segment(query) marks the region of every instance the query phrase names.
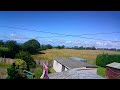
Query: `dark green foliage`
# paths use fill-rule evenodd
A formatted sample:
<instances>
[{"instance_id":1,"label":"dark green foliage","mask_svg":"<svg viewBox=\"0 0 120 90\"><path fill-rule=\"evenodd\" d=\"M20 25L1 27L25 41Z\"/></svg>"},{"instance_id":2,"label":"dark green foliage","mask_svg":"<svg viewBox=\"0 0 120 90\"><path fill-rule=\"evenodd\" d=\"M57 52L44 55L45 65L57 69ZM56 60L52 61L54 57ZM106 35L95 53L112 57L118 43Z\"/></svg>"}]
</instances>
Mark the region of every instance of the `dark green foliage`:
<instances>
[{"instance_id":1,"label":"dark green foliage","mask_svg":"<svg viewBox=\"0 0 120 90\"><path fill-rule=\"evenodd\" d=\"M55 48L60 49L64 49L65 47L63 44L62 46L58 46Z\"/></svg>"},{"instance_id":2,"label":"dark green foliage","mask_svg":"<svg viewBox=\"0 0 120 90\"><path fill-rule=\"evenodd\" d=\"M0 57L9 57L9 53L10 53L9 49L4 47L0 47Z\"/></svg>"},{"instance_id":3,"label":"dark green foliage","mask_svg":"<svg viewBox=\"0 0 120 90\"><path fill-rule=\"evenodd\" d=\"M48 44L46 45L42 45L40 46L40 50L52 49L54 47L52 45Z\"/></svg>"},{"instance_id":4,"label":"dark green foliage","mask_svg":"<svg viewBox=\"0 0 120 90\"><path fill-rule=\"evenodd\" d=\"M46 46L47 49L52 49L53 47L49 44L47 45Z\"/></svg>"},{"instance_id":5,"label":"dark green foliage","mask_svg":"<svg viewBox=\"0 0 120 90\"><path fill-rule=\"evenodd\" d=\"M4 45L4 44L3 40L0 40L0 47L3 47Z\"/></svg>"},{"instance_id":6,"label":"dark green foliage","mask_svg":"<svg viewBox=\"0 0 120 90\"><path fill-rule=\"evenodd\" d=\"M23 50L28 52L32 54L38 51L40 47L40 44L37 40L33 39L31 40L30 40L24 43L22 47L23 47Z\"/></svg>"},{"instance_id":7,"label":"dark green foliage","mask_svg":"<svg viewBox=\"0 0 120 90\"><path fill-rule=\"evenodd\" d=\"M94 46L90 48L93 50L96 50L95 46Z\"/></svg>"},{"instance_id":8,"label":"dark green foliage","mask_svg":"<svg viewBox=\"0 0 120 90\"><path fill-rule=\"evenodd\" d=\"M16 53L16 58L19 59L21 59L25 61L27 65L27 69L29 70L29 68L33 67L33 69L36 65L36 63L33 58L32 58L30 53L28 52L20 51L17 55Z\"/></svg>"},{"instance_id":9,"label":"dark green foliage","mask_svg":"<svg viewBox=\"0 0 120 90\"><path fill-rule=\"evenodd\" d=\"M16 63L14 63L8 68L7 69L8 76L9 78L7 79L17 79L21 78L21 76L19 72L19 67L14 64Z\"/></svg>"},{"instance_id":10,"label":"dark green foliage","mask_svg":"<svg viewBox=\"0 0 120 90\"><path fill-rule=\"evenodd\" d=\"M57 46L58 49L61 49L61 46Z\"/></svg>"},{"instance_id":11,"label":"dark green foliage","mask_svg":"<svg viewBox=\"0 0 120 90\"><path fill-rule=\"evenodd\" d=\"M120 55L115 54L113 55L103 54L101 54L97 56L96 61L96 65L103 67L106 67L106 65L112 63L112 62L116 62L120 63Z\"/></svg>"},{"instance_id":12,"label":"dark green foliage","mask_svg":"<svg viewBox=\"0 0 120 90\"><path fill-rule=\"evenodd\" d=\"M9 39L6 43L6 46L9 50L9 55L8 55L10 58L14 58L16 53L18 53L20 49L20 48L16 41L10 40Z\"/></svg>"},{"instance_id":13,"label":"dark green foliage","mask_svg":"<svg viewBox=\"0 0 120 90\"><path fill-rule=\"evenodd\" d=\"M27 79L27 76L23 74L23 70L19 68L19 65L17 65L14 63L9 67L7 69L8 77L5 79Z\"/></svg>"},{"instance_id":14,"label":"dark green foliage","mask_svg":"<svg viewBox=\"0 0 120 90\"><path fill-rule=\"evenodd\" d=\"M41 45L40 48L40 50L46 50L47 49L46 45Z\"/></svg>"},{"instance_id":15,"label":"dark green foliage","mask_svg":"<svg viewBox=\"0 0 120 90\"><path fill-rule=\"evenodd\" d=\"M83 50L86 49L82 46L78 48L81 50Z\"/></svg>"},{"instance_id":16,"label":"dark green foliage","mask_svg":"<svg viewBox=\"0 0 120 90\"><path fill-rule=\"evenodd\" d=\"M63 49L66 47L63 45L60 47Z\"/></svg>"}]
</instances>

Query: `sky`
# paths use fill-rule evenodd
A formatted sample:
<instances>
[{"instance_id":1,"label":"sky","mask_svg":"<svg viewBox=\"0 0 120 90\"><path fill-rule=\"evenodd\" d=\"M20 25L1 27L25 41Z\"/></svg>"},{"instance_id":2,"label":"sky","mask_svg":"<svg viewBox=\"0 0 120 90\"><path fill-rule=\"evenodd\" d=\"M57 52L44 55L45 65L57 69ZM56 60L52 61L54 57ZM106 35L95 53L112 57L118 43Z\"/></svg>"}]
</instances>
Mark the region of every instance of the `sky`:
<instances>
[{"instance_id":1,"label":"sky","mask_svg":"<svg viewBox=\"0 0 120 90\"><path fill-rule=\"evenodd\" d=\"M35 39L39 41L41 45L42 44L50 44L55 46L60 45L65 45L66 47L79 46L83 46L87 47L90 46L94 46L98 48L103 48L101 47L108 48L120 48L120 42L112 42L115 41L120 41L120 11L0 11L0 40L5 40L3 41L10 40L15 40L19 43L23 43L29 40L30 39ZM96 34L97 33L111 33L109 34ZM83 35L85 34L93 34L95 35ZM59 34L66 34L64 35L57 35ZM112 33L114 32L119 32L117 33ZM67 36L69 35L74 35L72 36ZM88 39L88 38L92 38L93 39Z\"/></svg>"}]
</instances>

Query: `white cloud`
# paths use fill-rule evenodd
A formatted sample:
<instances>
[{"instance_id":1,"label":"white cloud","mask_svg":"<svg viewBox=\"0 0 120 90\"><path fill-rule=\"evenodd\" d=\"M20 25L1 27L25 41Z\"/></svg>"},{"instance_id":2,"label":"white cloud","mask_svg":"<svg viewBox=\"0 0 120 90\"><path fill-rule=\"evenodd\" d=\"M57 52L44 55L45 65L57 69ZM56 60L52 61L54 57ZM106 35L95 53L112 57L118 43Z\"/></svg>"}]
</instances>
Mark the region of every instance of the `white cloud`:
<instances>
[{"instance_id":1,"label":"white cloud","mask_svg":"<svg viewBox=\"0 0 120 90\"><path fill-rule=\"evenodd\" d=\"M18 40L21 41L25 41L29 39L31 38L29 38L24 36L20 36L13 33L11 34L10 35L10 39L18 41Z\"/></svg>"},{"instance_id":2,"label":"white cloud","mask_svg":"<svg viewBox=\"0 0 120 90\"><path fill-rule=\"evenodd\" d=\"M73 42L72 41L67 41L64 43L68 44Z\"/></svg>"},{"instance_id":3,"label":"white cloud","mask_svg":"<svg viewBox=\"0 0 120 90\"><path fill-rule=\"evenodd\" d=\"M103 41L99 41L98 43L97 41L95 45L98 47L113 48L120 48L120 42L116 42L106 41L107 42Z\"/></svg>"},{"instance_id":4,"label":"white cloud","mask_svg":"<svg viewBox=\"0 0 120 90\"><path fill-rule=\"evenodd\" d=\"M16 35L12 33L12 34L9 35L13 37L15 36L16 36Z\"/></svg>"}]
</instances>

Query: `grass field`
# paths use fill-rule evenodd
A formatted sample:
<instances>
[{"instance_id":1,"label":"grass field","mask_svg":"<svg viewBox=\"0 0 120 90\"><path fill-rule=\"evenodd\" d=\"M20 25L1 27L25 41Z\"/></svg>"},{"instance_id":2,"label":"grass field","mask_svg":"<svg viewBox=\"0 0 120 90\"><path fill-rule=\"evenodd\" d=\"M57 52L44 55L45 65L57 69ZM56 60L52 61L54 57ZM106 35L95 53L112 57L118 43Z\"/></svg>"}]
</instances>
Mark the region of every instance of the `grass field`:
<instances>
[{"instance_id":1,"label":"grass field","mask_svg":"<svg viewBox=\"0 0 120 90\"><path fill-rule=\"evenodd\" d=\"M6 64L0 63L0 79L6 78L7 76L7 69L10 65L11 64Z\"/></svg>"},{"instance_id":2,"label":"grass field","mask_svg":"<svg viewBox=\"0 0 120 90\"><path fill-rule=\"evenodd\" d=\"M97 74L105 78L105 68L104 67L100 67L98 66Z\"/></svg>"},{"instance_id":3,"label":"grass field","mask_svg":"<svg viewBox=\"0 0 120 90\"><path fill-rule=\"evenodd\" d=\"M66 49L47 49L49 50L45 50L41 52L46 54L40 54L32 55L34 59L41 60L49 60L50 61L56 58L63 57L69 57L73 56L83 58L88 60L88 63L93 64L95 64L95 62L97 55L102 54L103 52L103 50L80 50ZM104 53L112 54L120 54L120 52L114 51L110 51L104 50Z\"/></svg>"}]
</instances>

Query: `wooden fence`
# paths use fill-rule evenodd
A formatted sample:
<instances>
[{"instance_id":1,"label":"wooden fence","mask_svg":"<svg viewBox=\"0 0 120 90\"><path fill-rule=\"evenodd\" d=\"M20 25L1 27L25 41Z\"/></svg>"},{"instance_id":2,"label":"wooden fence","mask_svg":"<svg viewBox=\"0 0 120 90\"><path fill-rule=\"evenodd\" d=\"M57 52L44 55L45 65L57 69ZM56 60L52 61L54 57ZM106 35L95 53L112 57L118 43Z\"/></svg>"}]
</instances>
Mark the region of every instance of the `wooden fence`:
<instances>
[{"instance_id":1,"label":"wooden fence","mask_svg":"<svg viewBox=\"0 0 120 90\"><path fill-rule=\"evenodd\" d=\"M8 64L12 64L15 60L14 59L6 58L1 58L0 56L0 63Z\"/></svg>"},{"instance_id":2,"label":"wooden fence","mask_svg":"<svg viewBox=\"0 0 120 90\"><path fill-rule=\"evenodd\" d=\"M52 67L53 65L53 61L43 60L35 60L36 64L38 64L42 66L43 66L43 64L44 62L47 66Z\"/></svg>"}]
</instances>

